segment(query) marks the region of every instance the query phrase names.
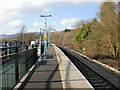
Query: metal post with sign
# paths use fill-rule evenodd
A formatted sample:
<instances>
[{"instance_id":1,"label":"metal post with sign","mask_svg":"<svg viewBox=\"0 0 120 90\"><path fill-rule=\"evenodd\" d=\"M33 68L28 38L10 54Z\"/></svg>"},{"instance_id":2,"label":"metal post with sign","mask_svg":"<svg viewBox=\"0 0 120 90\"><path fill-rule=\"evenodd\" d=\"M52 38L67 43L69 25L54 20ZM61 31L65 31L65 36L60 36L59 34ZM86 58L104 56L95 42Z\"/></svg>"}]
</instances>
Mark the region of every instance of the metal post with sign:
<instances>
[{"instance_id":1,"label":"metal post with sign","mask_svg":"<svg viewBox=\"0 0 120 90\"><path fill-rule=\"evenodd\" d=\"M42 46L42 38L41 27L40 30L40 35L39 33L40 41L39 40L40 45L39 47L40 47L39 51L40 49L40 55L39 60L41 60L42 56L41 52L42 54L41 48L42 50L41 46L42 48L41 44Z\"/></svg>"},{"instance_id":2,"label":"metal post with sign","mask_svg":"<svg viewBox=\"0 0 120 90\"><path fill-rule=\"evenodd\" d=\"M45 31L44 36L44 55L46 55L47 49L47 36Z\"/></svg>"},{"instance_id":3,"label":"metal post with sign","mask_svg":"<svg viewBox=\"0 0 120 90\"><path fill-rule=\"evenodd\" d=\"M44 39L44 57L46 55L47 49L47 37L48 39L46 32L47 28L46 17L51 17L51 15L42 15L39 17L45 17L45 26Z\"/></svg>"}]
</instances>

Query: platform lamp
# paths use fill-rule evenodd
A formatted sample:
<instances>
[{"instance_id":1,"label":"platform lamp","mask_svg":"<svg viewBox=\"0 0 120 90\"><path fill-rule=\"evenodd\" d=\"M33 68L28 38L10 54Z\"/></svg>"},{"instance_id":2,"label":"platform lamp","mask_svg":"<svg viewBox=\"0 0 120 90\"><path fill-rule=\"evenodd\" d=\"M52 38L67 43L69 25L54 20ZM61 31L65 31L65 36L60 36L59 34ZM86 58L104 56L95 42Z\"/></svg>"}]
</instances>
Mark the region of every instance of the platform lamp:
<instances>
[{"instance_id":1,"label":"platform lamp","mask_svg":"<svg viewBox=\"0 0 120 90\"><path fill-rule=\"evenodd\" d=\"M44 39L44 55L46 55L47 49L47 38L48 38L46 33L47 29L47 24L46 19L47 17L51 17L51 15L40 15L40 17L44 17L45 19L45 26Z\"/></svg>"}]
</instances>

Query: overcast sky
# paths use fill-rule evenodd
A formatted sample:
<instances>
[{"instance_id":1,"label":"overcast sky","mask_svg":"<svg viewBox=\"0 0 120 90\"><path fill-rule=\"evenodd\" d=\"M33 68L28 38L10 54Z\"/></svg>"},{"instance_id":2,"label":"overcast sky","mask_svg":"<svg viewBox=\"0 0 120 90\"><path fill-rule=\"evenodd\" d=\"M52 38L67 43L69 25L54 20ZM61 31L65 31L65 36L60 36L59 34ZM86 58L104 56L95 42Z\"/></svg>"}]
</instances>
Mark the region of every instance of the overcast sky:
<instances>
[{"instance_id":1,"label":"overcast sky","mask_svg":"<svg viewBox=\"0 0 120 90\"><path fill-rule=\"evenodd\" d=\"M44 18L41 18L40 15L47 15L51 14L53 16L48 18L47 19L47 26L48 28L51 27L57 30L62 30L66 28L73 28L72 26L77 22L81 20L90 20L96 17L96 13L99 12L100 6L99 0L89 0L89 2L86 0L68 0L64 1L60 0L51 0L51 3L50 0L0 0L0 34L14 34L19 32L23 24L26 25L27 29L27 32L39 32L40 27L41 28L44 28Z\"/></svg>"}]
</instances>

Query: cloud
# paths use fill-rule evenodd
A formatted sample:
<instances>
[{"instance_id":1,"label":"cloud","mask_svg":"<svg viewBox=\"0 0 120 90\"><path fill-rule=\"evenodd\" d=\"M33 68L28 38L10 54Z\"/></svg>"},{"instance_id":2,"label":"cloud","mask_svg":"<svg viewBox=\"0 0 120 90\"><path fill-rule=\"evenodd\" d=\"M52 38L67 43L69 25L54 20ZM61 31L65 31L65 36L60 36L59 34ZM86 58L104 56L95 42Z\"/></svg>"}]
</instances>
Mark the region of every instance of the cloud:
<instances>
[{"instance_id":1,"label":"cloud","mask_svg":"<svg viewBox=\"0 0 120 90\"><path fill-rule=\"evenodd\" d=\"M51 24L52 26L56 26L54 25L57 23L53 22Z\"/></svg>"},{"instance_id":2,"label":"cloud","mask_svg":"<svg viewBox=\"0 0 120 90\"><path fill-rule=\"evenodd\" d=\"M49 11L49 9L44 6L47 5L47 1L49 0L45 0L41 2L42 1L36 0L19 0L21 1L17 0L9 0L11 1L7 0L0 0L0 5L1 3L0 8L0 20L4 20L9 19L16 17L19 17L26 13L31 13L38 12L42 11L41 12L45 13Z\"/></svg>"},{"instance_id":3,"label":"cloud","mask_svg":"<svg viewBox=\"0 0 120 90\"><path fill-rule=\"evenodd\" d=\"M14 29L19 27L23 25L23 21L21 20L13 20L11 21L5 22L1 22L2 24L1 28L4 29L4 28L9 29Z\"/></svg>"},{"instance_id":4,"label":"cloud","mask_svg":"<svg viewBox=\"0 0 120 90\"><path fill-rule=\"evenodd\" d=\"M41 0L43 1L37 0L9 0L11 1L7 0L0 0L0 20L8 19L17 18L22 16L26 13L36 13L34 12L41 13L45 13L50 11L50 8L49 8L52 4L52 6L59 5L73 5L78 3L78 2L82 3L83 2L88 2L92 1L97 2L101 2L105 0L88 0L90 1L86 0ZM61 4L62 3L59 2L66 2ZM117 0L113 0L115 1Z\"/></svg>"},{"instance_id":5,"label":"cloud","mask_svg":"<svg viewBox=\"0 0 120 90\"><path fill-rule=\"evenodd\" d=\"M75 24L78 20L75 18L68 18L70 19L65 19L61 20L61 24L67 27L70 27Z\"/></svg>"},{"instance_id":6,"label":"cloud","mask_svg":"<svg viewBox=\"0 0 120 90\"><path fill-rule=\"evenodd\" d=\"M19 33L21 31L18 29L12 29L8 31L10 32L5 34L12 34Z\"/></svg>"},{"instance_id":7,"label":"cloud","mask_svg":"<svg viewBox=\"0 0 120 90\"><path fill-rule=\"evenodd\" d=\"M26 16L33 14L38 13L44 14L50 11L50 8L47 8L50 6L47 6L49 2L46 2L49 0L45 0L41 2L42 1L36 0L9 0L11 1L7 0L0 0L0 34L1 32L3 33L9 29L10 30L14 29L15 30L20 29L17 27L23 23L22 20L19 19L23 18L26 14ZM10 32L9 30L8 34ZM15 20L18 19L20 20Z\"/></svg>"},{"instance_id":8,"label":"cloud","mask_svg":"<svg viewBox=\"0 0 120 90\"><path fill-rule=\"evenodd\" d=\"M5 22L6 21L0 22L1 26L0 27L0 33L5 33L7 34L10 33L8 34L12 33L16 33L20 28L23 24L24 22L21 20L11 20L13 21L9 20L11 21Z\"/></svg>"},{"instance_id":9,"label":"cloud","mask_svg":"<svg viewBox=\"0 0 120 90\"><path fill-rule=\"evenodd\" d=\"M43 22L39 23L38 22L34 22L32 26L37 27L39 27L44 28L45 26L45 24ZM47 22L47 27L54 26L55 24L55 22L53 22L51 23L48 24Z\"/></svg>"},{"instance_id":10,"label":"cloud","mask_svg":"<svg viewBox=\"0 0 120 90\"><path fill-rule=\"evenodd\" d=\"M89 1L87 0L41 0L43 1L37 0L9 0L11 1L7 0L0 0L0 20L6 20L14 18L17 18L23 16L25 14L38 12L36 13L46 13L50 11L50 8L49 8L52 4L53 6L58 5L63 5L61 4L65 5L73 5L78 3L78 2L82 3L83 2L92 2L90 1L94 2L102 2L106 0L89 0ZM60 4L62 3L59 2L66 2L64 3ZM112 1L116 1L118 0L114 0ZM54 2L56 3L53 3Z\"/></svg>"},{"instance_id":11,"label":"cloud","mask_svg":"<svg viewBox=\"0 0 120 90\"><path fill-rule=\"evenodd\" d=\"M96 2L105 1L103 0L88 0L90 1L86 0L41 0L43 1L37 0L0 0L0 33L2 29L3 32L5 32L10 28L15 30L19 29L18 26L22 24L22 19L20 22L20 19L25 17L26 16L32 15L37 13L37 14L41 15L39 14L46 14L50 12L51 8L53 8L55 6L63 6L74 5L78 4L78 1L80 5L81 2L94 2L98 1ZM61 21L61 24L67 26L65 27L70 27L70 25L72 25L75 21L76 23L76 19L74 18L70 19L65 20L67 19L65 19ZM32 26L43 26L44 29L44 27L42 23L37 23L37 22ZM52 25L55 25L55 23L52 23ZM50 26L49 24L48 27ZM18 20L19 18L19 22Z\"/></svg>"},{"instance_id":12,"label":"cloud","mask_svg":"<svg viewBox=\"0 0 120 90\"><path fill-rule=\"evenodd\" d=\"M34 22L33 25L35 27L43 27L44 25L44 23L43 22L39 23L38 22Z\"/></svg>"},{"instance_id":13,"label":"cloud","mask_svg":"<svg viewBox=\"0 0 120 90\"><path fill-rule=\"evenodd\" d=\"M45 8L41 11L44 13L46 13L50 11L50 9L49 8Z\"/></svg>"},{"instance_id":14,"label":"cloud","mask_svg":"<svg viewBox=\"0 0 120 90\"><path fill-rule=\"evenodd\" d=\"M22 25L23 25L23 21L19 20L13 20L15 21L8 22L7 25L8 28L16 28Z\"/></svg>"}]
</instances>

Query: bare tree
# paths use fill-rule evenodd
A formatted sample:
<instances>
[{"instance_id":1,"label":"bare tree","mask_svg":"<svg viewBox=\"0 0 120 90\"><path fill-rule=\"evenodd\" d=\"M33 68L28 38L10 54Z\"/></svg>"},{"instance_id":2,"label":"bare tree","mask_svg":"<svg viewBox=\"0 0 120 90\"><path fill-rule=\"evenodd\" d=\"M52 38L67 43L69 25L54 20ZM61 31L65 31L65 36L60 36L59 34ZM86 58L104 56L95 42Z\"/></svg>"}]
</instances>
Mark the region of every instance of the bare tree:
<instances>
[{"instance_id":1,"label":"bare tree","mask_svg":"<svg viewBox=\"0 0 120 90\"><path fill-rule=\"evenodd\" d=\"M19 41L22 42L26 41L24 39L25 34L27 30L26 29L26 25L23 25L22 24L21 29L17 37L18 42Z\"/></svg>"},{"instance_id":2,"label":"bare tree","mask_svg":"<svg viewBox=\"0 0 120 90\"><path fill-rule=\"evenodd\" d=\"M83 20L81 21L79 21L72 26L76 29L82 28L81 27L87 23L87 21Z\"/></svg>"},{"instance_id":3,"label":"bare tree","mask_svg":"<svg viewBox=\"0 0 120 90\"><path fill-rule=\"evenodd\" d=\"M102 23L104 30L104 34L105 32L107 36L107 33L109 35L109 39L111 47L111 52L112 52L114 57L117 58L118 54L118 7L116 3L114 2L104 2L102 6L101 7L100 15L101 19L101 20L103 24Z\"/></svg>"}]
</instances>

